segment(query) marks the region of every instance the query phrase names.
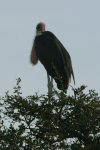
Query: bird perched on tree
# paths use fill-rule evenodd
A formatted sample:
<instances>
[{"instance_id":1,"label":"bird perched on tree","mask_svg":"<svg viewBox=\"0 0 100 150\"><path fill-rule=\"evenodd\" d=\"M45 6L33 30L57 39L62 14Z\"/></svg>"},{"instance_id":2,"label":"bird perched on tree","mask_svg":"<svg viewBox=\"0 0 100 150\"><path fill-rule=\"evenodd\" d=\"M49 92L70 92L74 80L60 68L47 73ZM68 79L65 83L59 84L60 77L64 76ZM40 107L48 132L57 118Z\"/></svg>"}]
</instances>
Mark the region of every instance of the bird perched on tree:
<instances>
[{"instance_id":1,"label":"bird perched on tree","mask_svg":"<svg viewBox=\"0 0 100 150\"><path fill-rule=\"evenodd\" d=\"M32 48L30 60L32 64L36 65L39 59L41 63L42 63L45 68L47 72L48 78L48 92L50 92L52 90L53 78L57 84L58 89L68 89L69 83L70 80L71 82L71 75L73 76L74 84L75 84L74 72L73 71L72 65L71 58L69 54L65 48L55 35L53 33L49 31L45 31L45 24L41 22L36 26L36 34ZM51 82L50 79L50 75L51 77Z\"/></svg>"}]
</instances>

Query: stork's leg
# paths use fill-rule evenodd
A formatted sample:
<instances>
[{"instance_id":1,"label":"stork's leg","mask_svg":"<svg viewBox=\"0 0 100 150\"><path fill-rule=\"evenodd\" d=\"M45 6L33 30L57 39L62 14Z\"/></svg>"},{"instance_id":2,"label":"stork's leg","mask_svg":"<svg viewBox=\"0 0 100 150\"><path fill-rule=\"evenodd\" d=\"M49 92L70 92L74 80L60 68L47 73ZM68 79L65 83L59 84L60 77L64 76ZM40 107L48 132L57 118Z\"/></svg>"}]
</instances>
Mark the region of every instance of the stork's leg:
<instances>
[{"instance_id":1,"label":"stork's leg","mask_svg":"<svg viewBox=\"0 0 100 150\"><path fill-rule=\"evenodd\" d=\"M51 76L50 88L50 92L52 92L53 82L53 78Z\"/></svg>"},{"instance_id":2,"label":"stork's leg","mask_svg":"<svg viewBox=\"0 0 100 150\"><path fill-rule=\"evenodd\" d=\"M50 77L48 73L47 73L48 85L47 83L48 89L48 94L50 91Z\"/></svg>"},{"instance_id":3,"label":"stork's leg","mask_svg":"<svg viewBox=\"0 0 100 150\"><path fill-rule=\"evenodd\" d=\"M48 93L51 92L52 92L53 83L53 79L52 76L50 81L50 77L48 73L47 73L48 85L47 84L48 88Z\"/></svg>"}]
</instances>

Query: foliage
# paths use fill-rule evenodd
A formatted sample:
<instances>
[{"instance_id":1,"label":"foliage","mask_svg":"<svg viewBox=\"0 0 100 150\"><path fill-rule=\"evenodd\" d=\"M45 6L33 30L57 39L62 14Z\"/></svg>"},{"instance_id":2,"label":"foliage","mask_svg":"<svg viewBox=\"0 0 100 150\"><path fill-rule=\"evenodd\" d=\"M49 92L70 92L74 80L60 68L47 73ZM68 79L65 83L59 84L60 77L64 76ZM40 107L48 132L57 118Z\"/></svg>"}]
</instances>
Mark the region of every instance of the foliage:
<instances>
[{"instance_id":1,"label":"foliage","mask_svg":"<svg viewBox=\"0 0 100 150\"><path fill-rule=\"evenodd\" d=\"M8 91L5 97L1 99L1 104L0 102L1 107L4 107L0 117L1 121L0 140L0 150L45 150L49 149L51 150L61 149L84 150L100 150L100 134L99 136L100 130L100 98L97 93L93 90L89 90L88 94L83 93L83 86L73 91L76 96L67 96L63 91L59 92L55 90L51 93L44 95L39 96L36 92L35 95L24 98L21 95L19 84L21 80L20 77L17 81L17 85L14 89L15 95L9 96ZM10 122L10 126L7 128L5 124L6 119ZM69 139L74 141L69 143Z\"/></svg>"}]
</instances>

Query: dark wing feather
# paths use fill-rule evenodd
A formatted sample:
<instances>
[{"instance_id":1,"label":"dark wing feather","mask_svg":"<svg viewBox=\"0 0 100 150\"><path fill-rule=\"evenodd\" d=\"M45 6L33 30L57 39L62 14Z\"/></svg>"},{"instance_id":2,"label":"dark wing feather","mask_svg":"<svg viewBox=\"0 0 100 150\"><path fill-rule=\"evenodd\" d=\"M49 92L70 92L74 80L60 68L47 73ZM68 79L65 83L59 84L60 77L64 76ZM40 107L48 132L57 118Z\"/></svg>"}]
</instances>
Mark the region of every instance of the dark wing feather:
<instances>
[{"instance_id":1,"label":"dark wing feather","mask_svg":"<svg viewBox=\"0 0 100 150\"><path fill-rule=\"evenodd\" d=\"M71 77L71 73L73 72L72 67L71 61L70 57L68 53L64 47L54 34L48 31L44 31L42 35L36 36L35 40L34 41L36 54L39 59L44 66L50 76L52 76L55 80L57 84L57 86L60 90L61 88L61 81L58 80L60 79L56 79L57 75L55 70L53 66L54 65L56 68L56 69L60 76L63 82L64 88L66 89L68 88L69 80ZM53 65L51 64L53 63Z\"/></svg>"},{"instance_id":2,"label":"dark wing feather","mask_svg":"<svg viewBox=\"0 0 100 150\"><path fill-rule=\"evenodd\" d=\"M65 48L60 41L59 41L56 37L55 42L58 46L62 56L63 62L65 69L66 75L68 72L68 76L71 82L71 75L72 75L74 82L75 85L75 81L74 72L73 71L71 58L69 54Z\"/></svg>"}]
</instances>

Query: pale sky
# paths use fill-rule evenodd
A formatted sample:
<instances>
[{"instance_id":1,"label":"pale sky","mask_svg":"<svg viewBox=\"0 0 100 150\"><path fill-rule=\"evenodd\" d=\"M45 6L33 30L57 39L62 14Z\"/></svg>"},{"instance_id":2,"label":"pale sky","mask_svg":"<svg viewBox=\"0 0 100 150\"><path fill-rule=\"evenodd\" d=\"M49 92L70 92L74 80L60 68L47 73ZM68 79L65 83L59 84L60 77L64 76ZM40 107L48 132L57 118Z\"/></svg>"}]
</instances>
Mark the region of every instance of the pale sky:
<instances>
[{"instance_id":1,"label":"pale sky","mask_svg":"<svg viewBox=\"0 0 100 150\"><path fill-rule=\"evenodd\" d=\"M47 94L47 75L46 71L43 66L40 62L35 66L31 66L29 59L33 41L35 36L35 32L36 26L39 22L44 22L46 25L46 30L53 32L58 38L62 43L69 53L71 57L76 82L75 86L72 79L71 84L75 89L76 88L83 84L87 85L86 92L90 89L94 89L100 94L100 0L83 0L85 1L79 0L0 0L0 72L1 70L0 77L0 96L4 96L6 91L9 90L9 94L12 95L13 93L13 88L16 84L16 78L21 78L21 84L20 84L23 97L35 94L35 92L39 91L39 94ZM68 94L72 93L71 91L71 87L68 88ZM54 83L54 84L56 88L56 83Z\"/></svg>"}]
</instances>

